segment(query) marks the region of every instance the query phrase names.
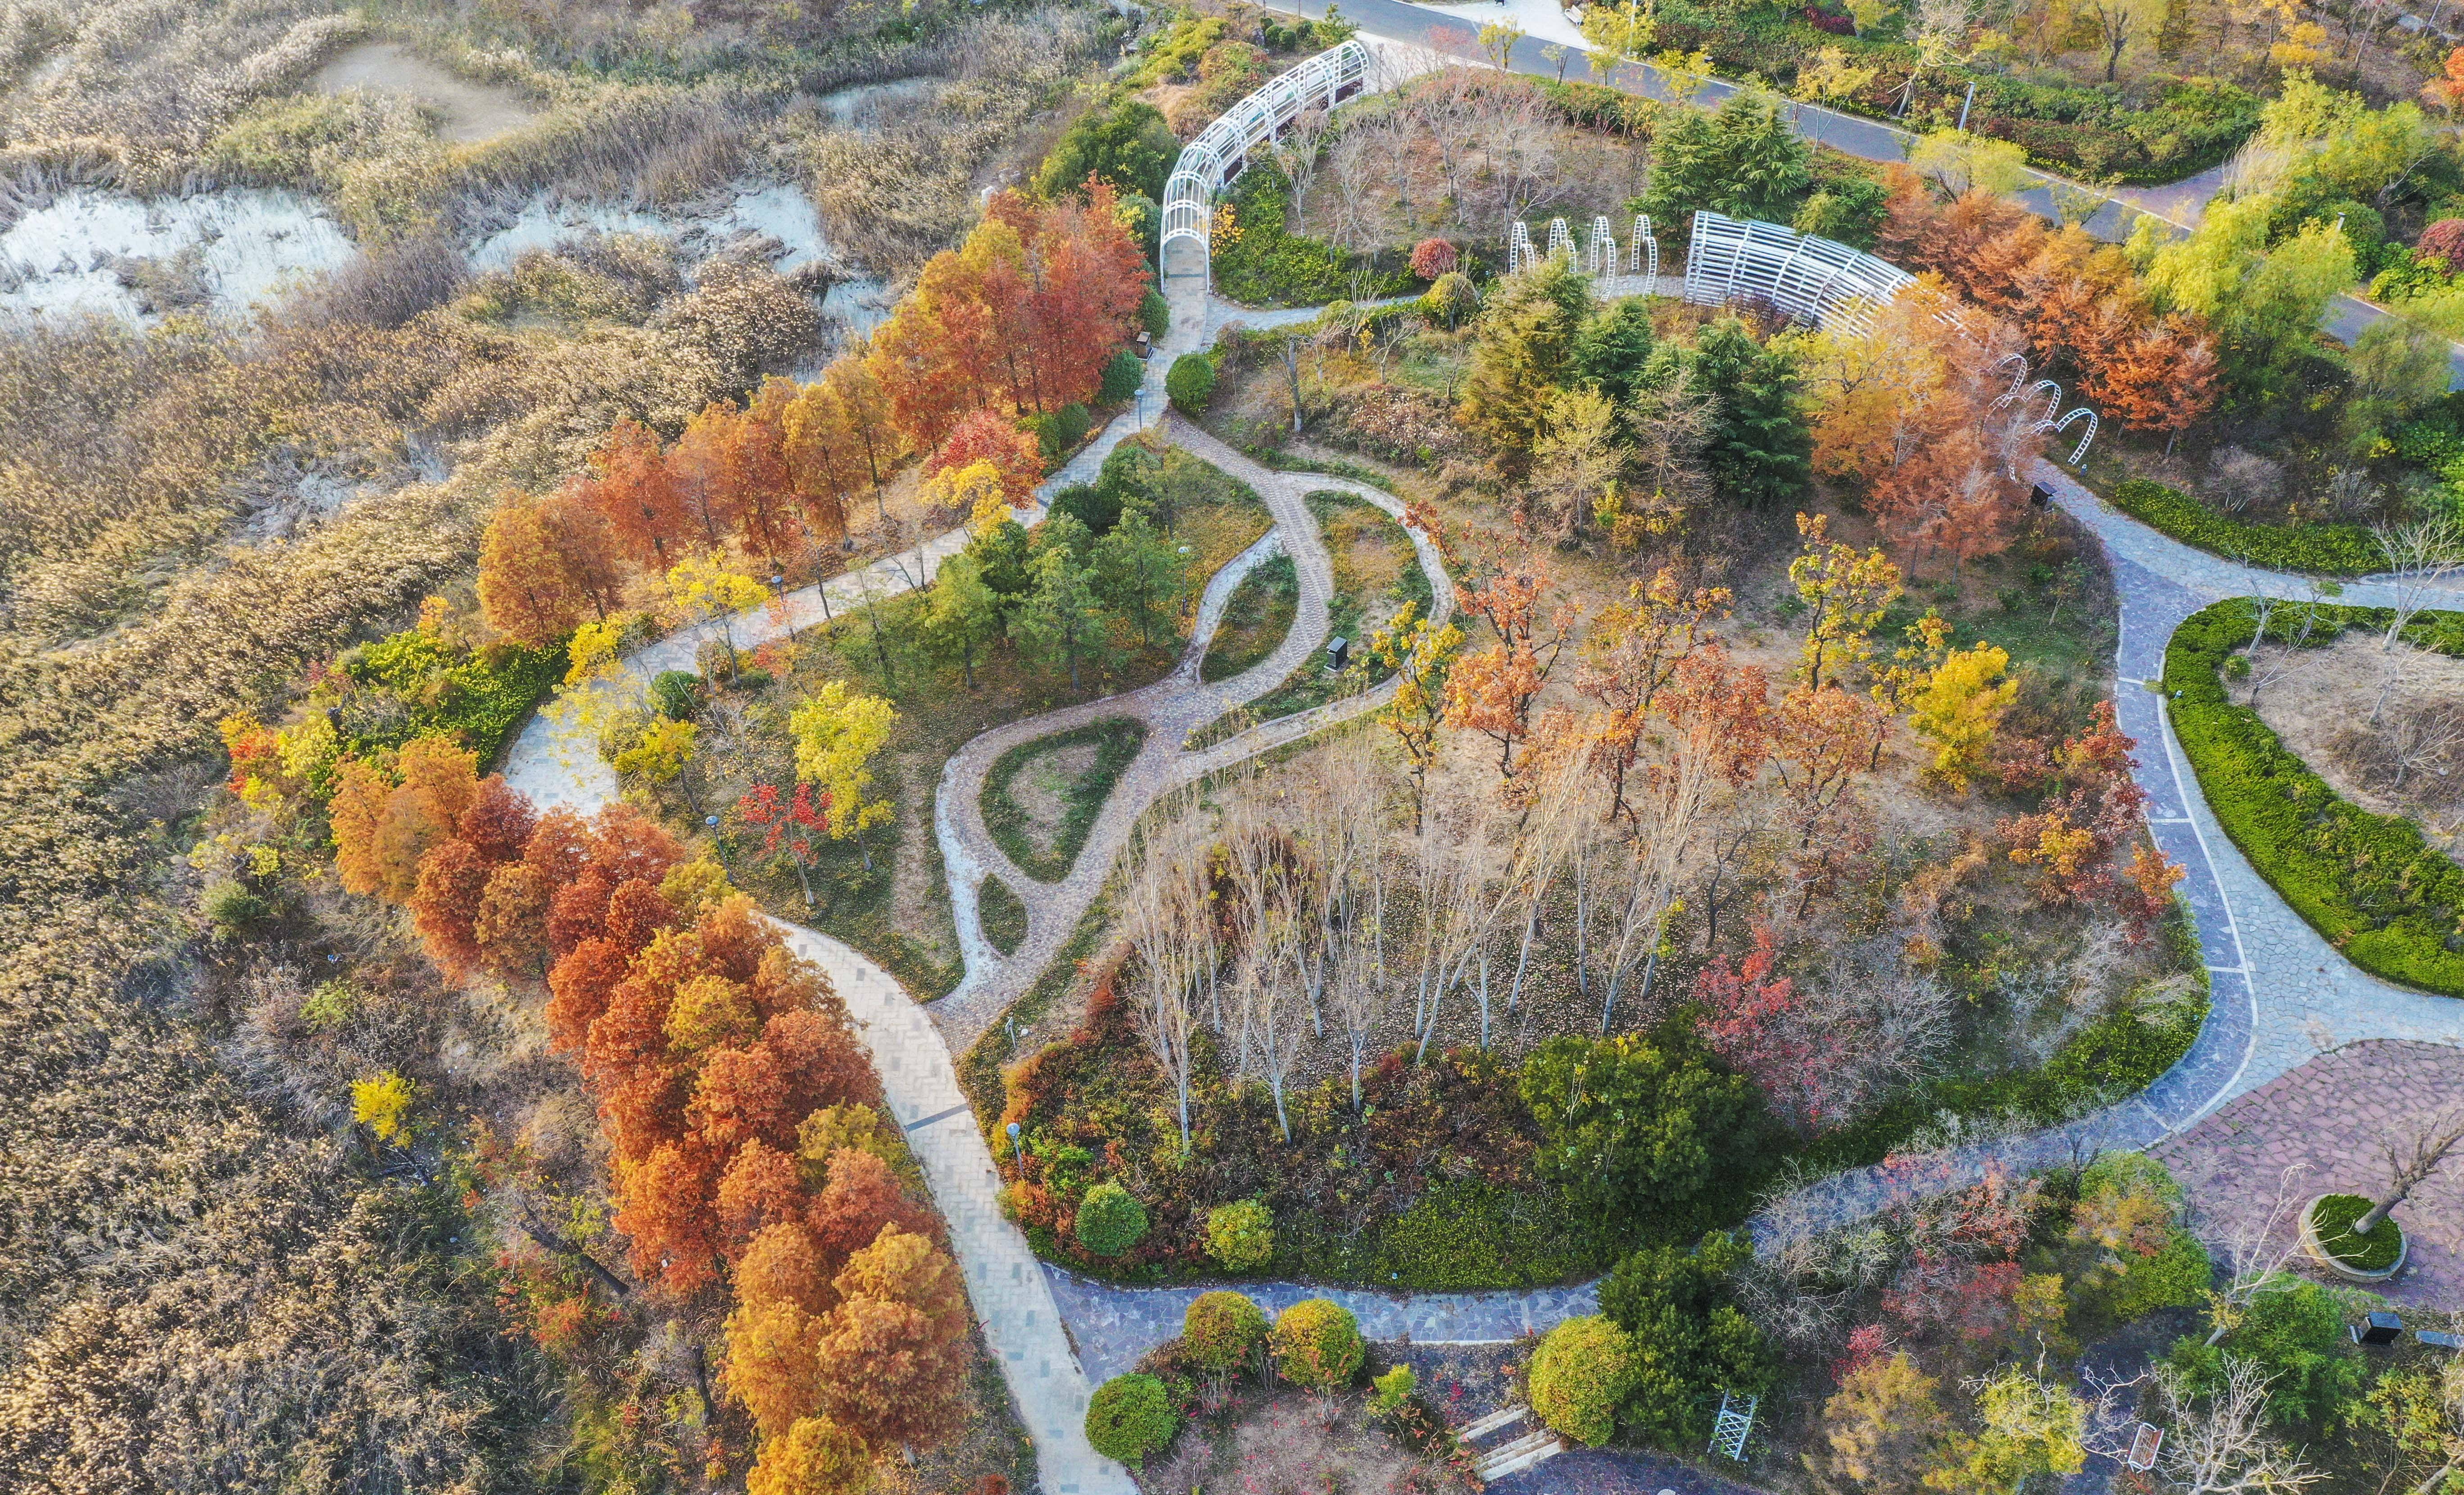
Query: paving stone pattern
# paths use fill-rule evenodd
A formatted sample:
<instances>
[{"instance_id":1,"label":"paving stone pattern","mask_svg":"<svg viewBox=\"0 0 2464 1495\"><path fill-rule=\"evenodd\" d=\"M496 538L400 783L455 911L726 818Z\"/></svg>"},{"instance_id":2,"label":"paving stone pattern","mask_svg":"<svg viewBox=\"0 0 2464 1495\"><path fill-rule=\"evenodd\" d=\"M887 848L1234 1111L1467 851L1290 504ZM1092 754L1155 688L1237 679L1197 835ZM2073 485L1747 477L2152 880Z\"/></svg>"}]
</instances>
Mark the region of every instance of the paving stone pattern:
<instances>
[{"instance_id":1,"label":"paving stone pattern","mask_svg":"<svg viewBox=\"0 0 2464 1495\"><path fill-rule=\"evenodd\" d=\"M980 1032L1073 928L1140 809L1171 785L1300 737L1379 701L1378 692L1263 725L1201 754L1179 751L1188 732L1276 685L1323 640L1331 567L1302 495L1323 487L1353 493L1400 517L1392 495L1340 478L1271 473L1177 421L1173 439L1258 489L1302 580L1301 620L1269 662L1221 688L1196 682L1196 666L1232 583L1215 592L1182 668L1156 687L989 733L952 762L935 813L970 976L941 1005L941 1032L883 970L837 940L787 925L794 947L822 964L850 1005L946 1219L978 1316L1038 1449L1043 1487L1055 1495L1129 1495L1128 1473L1091 1451L1081 1427L1090 1370L1109 1374L1173 1332L1196 1289L1114 1288L1043 1267L999 1208L999 1176L954 1077L947 1036ZM2035 475L2106 547L2122 610L2117 695L2123 726L2142 742L2139 772L2159 843L2189 870L2182 890L2195 916L2215 993L2209 1020L2189 1055L2143 1094L2073 1124L1934 1158L1916 1174L1859 1170L1812 1186L1819 1218L1846 1222L1909 1195L1960 1186L1995 1165L2024 1170L2108 1148L2171 1147L2200 1203L2250 1194L2252 1176L2307 1159L2327 1183L2366 1189L2372 1140L2431 1087L2457 1084L2464 1004L2393 987L2351 968L2260 880L2211 816L2146 681L2161 673L2164 644L2180 622L2208 602L2234 594L2308 595L2305 580L2243 568L2167 539L2109 509L2068 476L2044 464ZM1009 962L991 951L976 922L973 890L988 867L1015 875L972 815L982 774L1001 748L1128 709L1150 723L1149 746L1116 791L1068 879L1051 889L1013 877L1030 911L1030 939ZM918 587L968 538L961 529L755 612L685 629L630 656L600 692L640 694L661 670L693 668L699 643L725 630L739 649L825 622L865 600ZM1462 1342L1508 1339L1596 1307L1589 1286L1512 1293L1389 1295L1340 1291L1374 1337ZM507 780L540 803L590 809L617 799L618 783L578 714L539 713L508 755ZM2458 1200L2451 1183L2433 1182L2408 1212L2422 1256L2397 1293L2451 1293L2458 1285ZM1146 401L1160 412L1164 371L1212 320L1203 284L1166 284L1175 324L1147 369ZM1089 480L1134 422L1117 420L1038 492ZM1613 1463L1564 1465L1599 1489L1640 1487ZM1320 1290L1285 1283L1243 1286L1276 1308ZM1442 608L1452 591L1425 536L1413 535ZM2384 606L2387 586L2345 583L2343 601ZM1710 1485L1670 1464L1672 1485L1707 1494Z\"/></svg>"},{"instance_id":2,"label":"paving stone pattern","mask_svg":"<svg viewBox=\"0 0 2464 1495\"><path fill-rule=\"evenodd\" d=\"M1187 1307L1202 1292L1220 1286L1245 1293L1271 1316L1305 1299L1326 1297L1353 1311L1370 1341L1429 1344L1485 1344L1509 1342L1525 1334L1544 1331L1564 1318L1598 1312L1595 1285L1499 1292L1393 1294L1287 1283L1226 1282L1204 1286L1133 1288L1089 1280L1047 1264L1045 1271L1089 1375L1098 1381L1130 1370L1148 1350L1178 1334Z\"/></svg>"},{"instance_id":3,"label":"paving stone pattern","mask_svg":"<svg viewBox=\"0 0 2464 1495\"><path fill-rule=\"evenodd\" d=\"M2390 1172L2382 1148L2423 1115L2464 1103L2464 1049L2420 1042L2369 1040L2340 1046L2259 1086L2189 1130L2151 1150L2181 1180L2195 1208L2194 1226L2214 1248L2264 1221L2278 1197L2286 1168L2301 1168L2288 1193L2296 1208L2315 1195L2333 1192L2373 1196L2387 1185ZM2451 1309L2464 1303L2464 1158L2458 1158L2419 1187L2392 1212L2410 1242L2406 1266L2396 1278L2372 1288L2399 1305ZM2288 1245L2295 1222L2289 1216L2275 1240Z\"/></svg>"}]
</instances>

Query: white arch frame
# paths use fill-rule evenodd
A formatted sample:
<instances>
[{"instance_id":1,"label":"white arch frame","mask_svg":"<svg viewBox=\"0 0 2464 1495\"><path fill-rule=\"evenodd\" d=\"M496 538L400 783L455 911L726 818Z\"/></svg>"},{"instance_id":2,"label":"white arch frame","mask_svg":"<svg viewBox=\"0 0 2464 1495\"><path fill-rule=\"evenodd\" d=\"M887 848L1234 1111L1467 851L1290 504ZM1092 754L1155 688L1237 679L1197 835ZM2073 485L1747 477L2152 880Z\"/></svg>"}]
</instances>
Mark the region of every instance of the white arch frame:
<instances>
[{"instance_id":1,"label":"white arch frame","mask_svg":"<svg viewBox=\"0 0 2464 1495\"><path fill-rule=\"evenodd\" d=\"M1859 333L1871 330L1876 310L1896 298L1916 278L1887 262L1840 244L1757 220L1741 220L1706 210L1695 211L1683 287L1684 299L1693 304L1718 306L1745 297L1768 301L1797 321L1821 325L1841 325Z\"/></svg>"},{"instance_id":2,"label":"white arch frame","mask_svg":"<svg viewBox=\"0 0 2464 1495\"><path fill-rule=\"evenodd\" d=\"M1245 167L1250 152L1271 142L1289 123L1311 106L1331 107L1363 89L1372 66L1372 53L1356 37L1309 58L1233 105L1188 144L1179 155L1165 188L1158 259L1168 261L1177 243L1195 241L1199 274L1211 285L1210 237L1215 195Z\"/></svg>"},{"instance_id":3,"label":"white arch frame","mask_svg":"<svg viewBox=\"0 0 2464 1495\"><path fill-rule=\"evenodd\" d=\"M1768 301L1798 322L1870 332L1877 311L1916 282L1914 276L1876 256L1775 225L1697 209L1685 273L1683 297L1692 304L1721 306L1744 297ZM2083 416L2088 427L2068 461L2075 468L2084 456L2099 426L2095 410L2082 405L2059 416L2061 386L2049 379L2028 384L2025 360L2014 355L2000 362L2019 363L2012 390L1994 402L1994 408L2015 403L2014 425L2059 434ZM2041 416L2029 420L2040 395L2045 403Z\"/></svg>"}]
</instances>

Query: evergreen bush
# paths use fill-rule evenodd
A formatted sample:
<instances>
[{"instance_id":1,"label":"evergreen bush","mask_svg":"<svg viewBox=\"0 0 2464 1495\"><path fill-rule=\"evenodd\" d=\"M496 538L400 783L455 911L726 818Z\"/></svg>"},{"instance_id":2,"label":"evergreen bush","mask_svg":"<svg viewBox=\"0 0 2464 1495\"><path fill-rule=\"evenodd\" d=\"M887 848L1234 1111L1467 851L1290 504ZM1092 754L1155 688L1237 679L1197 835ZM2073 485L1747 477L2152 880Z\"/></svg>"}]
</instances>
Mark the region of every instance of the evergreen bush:
<instances>
[{"instance_id":1,"label":"evergreen bush","mask_svg":"<svg viewBox=\"0 0 2464 1495\"><path fill-rule=\"evenodd\" d=\"M1144 1206L1117 1181L1107 1180L1091 1187L1079 1202L1074 1229L1079 1242L1098 1256L1114 1258L1136 1244L1146 1234L1150 1224Z\"/></svg>"},{"instance_id":2,"label":"evergreen bush","mask_svg":"<svg viewBox=\"0 0 2464 1495\"><path fill-rule=\"evenodd\" d=\"M1168 1446L1177 1430L1179 1420L1163 1382L1152 1374L1133 1373L1109 1379L1091 1395L1084 1425L1089 1442L1098 1453L1135 1468L1141 1466L1145 1458Z\"/></svg>"}]
</instances>

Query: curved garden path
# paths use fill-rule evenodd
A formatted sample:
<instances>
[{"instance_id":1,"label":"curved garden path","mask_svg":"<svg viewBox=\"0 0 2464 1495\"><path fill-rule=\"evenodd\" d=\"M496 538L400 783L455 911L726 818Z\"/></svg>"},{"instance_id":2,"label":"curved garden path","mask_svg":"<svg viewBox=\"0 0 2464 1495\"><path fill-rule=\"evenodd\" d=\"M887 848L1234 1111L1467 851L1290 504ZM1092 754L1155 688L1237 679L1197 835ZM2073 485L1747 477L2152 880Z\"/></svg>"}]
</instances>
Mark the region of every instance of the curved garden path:
<instances>
[{"instance_id":1,"label":"curved garden path","mask_svg":"<svg viewBox=\"0 0 2464 1495\"><path fill-rule=\"evenodd\" d=\"M1199 754L1180 751L1187 734L1276 684L1323 642L1331 566L1303 496L1315 489L1340 489L1397 514L1393 496L1338 477L1272 473L1177 420L1173 439L1254 487L1275 517L1276 530L1210 584L1188 652L1171 676L1146 689L1002 727L967 745L945 771L935 817L968 962L968 978L928 1016L881 967L835 938L781 922L793 948L825 969L856 1021L949 1227L978 1317L1037 1449L1043 1488L1057 1495L1131 1495L1127 1471L1092 1452L1082 1427L1091 1371L1113 1373L1175 1330L1193 1288L1126 1289L1087 1282L1041 1264L999 1208L1000 1176L955 1076L950 1037L973 1038L1032 977L1078 921L1139 813L1166 789L1302 737L1377 704L1389 687L1257 727ZM2249 571L2170 539L2113 511L2048 463L2035 475L2102 542L2114 570L2121 618L2117 694L2123 727L2142 742L2140 768L2158 842L2189 870L2181 891L2194 912L2215 989L2210 1017L2189 1055L2143 1094L2068 1125L1944 1154L1925 1177L1889 1179L1861 1169L1813 1184L1802 1198L1815 1222L1845 1222L1888 1204L1902 1190L1953 1187L1993 1166L2035 1166L2098 1148L2144 1148L2182 1132L2225 1103L2332 1049L2372 1039L2464 1047L2464 1003L2399 989L2358 972L2283 904L2216 826L2145 681L2160 674L2165 643L2181 621L2211 600L2259 591L2301 597L2303 579ZM1116 786L1067 879L1048 887L1018 874L983 831L978 803L983 772L1007 746L1120 714L1148 723L1148 743ZM779 606L685 629L631 654L599 692L640 696L658 671L693 667L698 644L726 628L740 647L819 624L864 601L919 586L967 538L957 530L906 554L783 597ZM1589 1285L1521 1291L1398 1295L1341 1291L1374 1337L1466 1342L1505 1340L1596 1307ZM1281 545L1292 555L1303 596L1293 628L1270 659L1234 681L1206 686L1196 670L1239 574ZM538 802L590 810L619 797L586 720L541 712L511 748L505 777ZM1010 958L991 952L975 921L974 888L990 870L1008 878L1029 910L1029 936ZM1214 321L1249 319L1209 306L1203 286L1167 285L1175 325L1150 365L1147 397L1162 408L1162 371ZM1131 423L1117 420L1045 486L1045 494L1092 477ZM1451 587L1426 537L1412 534L1441 610L1451 605ZM1244 1284L1244 1290L1274 1306L1321 1290L1291 1284ZM2345 583L2344 600L2383 605L2383 586Z\"/></svg>"},{"instance_id":2,"label":"curved garden path","mask_svg":"<svg viewBox=\"0 0 2464 1495\"><path fill-rule=\"evenodd\" d=\"M996 727L967 743L946 764L935 803L935 824L967 973L957 988L932 1006L956 1047L974 1041L1045 970L1095 898L1140 815L1168 790L1374 708L1392 695L1393 684L1252 728L1200 752L1185 751L1188 738L1244 703L1268 693L1318 654L1327 640L1332 566L1305 495L1329 489L1354 495L1400 519L1402 506L1391 494L1329 474L1281 473L1266 468L1175 415L1166 426L1173 442L1253 489L1275 520L1269 535L1210 581L1185 652L1172 673L1149 686ZM1141 751L1116 781L1067 874L1056 884L1030 879L998 846L983 824L980 800L986 775L1001 756L1013 748L1098 720L1135 719L1147 728ZM1299 601L1288 632L1267 658L1235 678L1210 684L1199 679L1201 663L1232 591L1250 567L1279 550L1292 559ZM981 935L977 894L985 876L998 876L1018 893L1027 912L1027 932L1012 954L1002 956ZM1432 587L1434 615L1441 619L1451 612L1453 590L1429 539L1408 529Z\"/></svg>"}]
</instances>

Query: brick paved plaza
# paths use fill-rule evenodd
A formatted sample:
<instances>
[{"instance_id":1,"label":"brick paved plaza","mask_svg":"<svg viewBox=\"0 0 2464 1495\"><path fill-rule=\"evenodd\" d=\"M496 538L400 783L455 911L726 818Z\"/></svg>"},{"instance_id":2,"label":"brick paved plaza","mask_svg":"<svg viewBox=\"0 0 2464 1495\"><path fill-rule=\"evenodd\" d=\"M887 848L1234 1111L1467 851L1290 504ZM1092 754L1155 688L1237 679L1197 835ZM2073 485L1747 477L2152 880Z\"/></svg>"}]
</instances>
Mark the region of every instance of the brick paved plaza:
<instances>
[{"instance_id":1,"label":"brick paved plaza","mask_svg":"<svg viewBox=\"0 0 2464 1495\"><path fill-rule=\"evenodd\" d=\"M2374 1194L2389 1175L2383 1145L2402 1132L2409 1119L2464 1101L2464 1051L2431 1043L2365 1040L2320 1056L2232 1102L2194 1129L2151 1150L2184 1183L2200 1235L2217 1248L2239 1227L2263 1219L2277 1198L2279 1178L2287 1166L2307 1165L2290 1190L2296 1204L2321 1192ZM2464 1308L2464 1148L2393 1213L2411 1240L2410 1257L2402 1275L2378 1289L2396 1304L2421 1308Z\"/></svg>"}]
</instances>

